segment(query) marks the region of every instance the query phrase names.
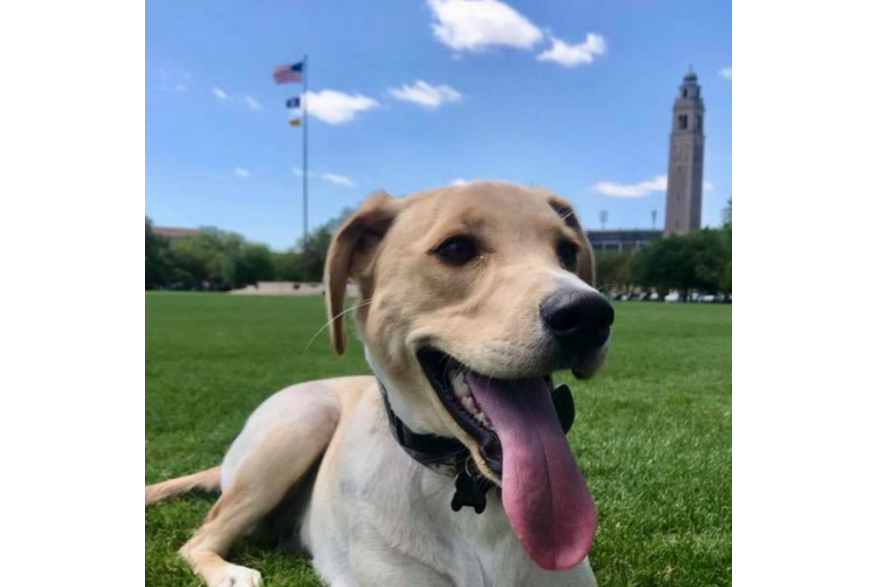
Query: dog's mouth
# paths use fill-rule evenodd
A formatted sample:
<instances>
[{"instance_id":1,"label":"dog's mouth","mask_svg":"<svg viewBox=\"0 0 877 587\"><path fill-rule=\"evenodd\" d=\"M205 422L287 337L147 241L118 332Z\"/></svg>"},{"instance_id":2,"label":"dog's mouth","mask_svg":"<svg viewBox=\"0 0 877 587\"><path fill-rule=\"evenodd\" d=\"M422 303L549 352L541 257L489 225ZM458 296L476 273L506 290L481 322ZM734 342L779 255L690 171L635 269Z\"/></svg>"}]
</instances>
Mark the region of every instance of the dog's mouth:
<instances>
[{"instance_id":1,"label":"dog's mouth","mask_svg":"<svg viewBox=\"0 0 877 587\"><path fill-rule=\"evenodd\" d=\"M473 394L466 377L474 373L464 365L448 355L433 349L423 349L417 355L425 373L442 404L457 424L478 443L480 453L489 469L498 479L502 479L503 458L501 444L493 424Z\"/></svg>"},{"instance_id":2,"label":"dog's mouth","mask_svg":"<svg viewBox=\"0 0 877 587\"><path fill-rule=\"evenodd\" d=\"M520 379L504 379L484 376L470 369L461 362L438 350L429 348L420 351L417 358L443 406L462 430L478 443L480 457L493 474L501 480L501 498L504 509L522 545L536 564L548 570L569 569L579 564L587 555L596 529L596 516L593 502L581 472L570 450L551 397L551 375Z\"/></svg>"}]
</instances>

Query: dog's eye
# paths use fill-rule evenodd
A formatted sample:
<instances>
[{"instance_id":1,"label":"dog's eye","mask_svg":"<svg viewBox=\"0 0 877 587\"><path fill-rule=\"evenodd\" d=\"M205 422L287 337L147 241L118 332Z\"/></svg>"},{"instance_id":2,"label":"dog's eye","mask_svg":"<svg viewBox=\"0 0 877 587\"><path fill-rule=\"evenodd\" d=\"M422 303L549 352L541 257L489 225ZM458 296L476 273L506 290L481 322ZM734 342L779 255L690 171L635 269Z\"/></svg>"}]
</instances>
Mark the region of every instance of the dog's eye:
<instances>
[{"instance_id":1,"label":"dog's eye","mask_svg":"<svg viewBox=\"0 0 877 587\"><path fill-rule=\"evenodd\" d=\"M458 236L447 239L438 246L432 252L443 260L454 265L463 265L476 257L479 253L478 247L475 241L468 237L462 236Z\"/></svg>"},{"instance_id":2,"label":"dog's eye","mask_svg":"<svg viewBox=\"0 0 877 587\"><path fill-rule=\"evenodd\" d=\"M574 271L576 267L578 249L573 243L566 241L559 243L557 250L557 256L563 268L569 271Z\"/></svg>"}]
</instances>

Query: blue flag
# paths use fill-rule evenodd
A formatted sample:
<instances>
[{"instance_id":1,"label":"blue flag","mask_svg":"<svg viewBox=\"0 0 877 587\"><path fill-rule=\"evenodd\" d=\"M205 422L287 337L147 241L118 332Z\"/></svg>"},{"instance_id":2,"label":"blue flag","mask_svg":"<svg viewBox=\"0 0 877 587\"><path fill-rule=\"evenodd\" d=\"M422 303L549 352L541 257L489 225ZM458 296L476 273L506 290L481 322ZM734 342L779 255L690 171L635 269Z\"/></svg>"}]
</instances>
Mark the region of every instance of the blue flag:
<instances>
[{"instance_id":1,"label":"blue flag","mask_svg":"<svg viewBox=\"0 0 877 587\"><path fill-rule=\"evenodd\" d=\"M294 108L300 108L300 97L294 97L287 100L286 103L287 108L293 109Z\"/></svg>"}]
</instances>

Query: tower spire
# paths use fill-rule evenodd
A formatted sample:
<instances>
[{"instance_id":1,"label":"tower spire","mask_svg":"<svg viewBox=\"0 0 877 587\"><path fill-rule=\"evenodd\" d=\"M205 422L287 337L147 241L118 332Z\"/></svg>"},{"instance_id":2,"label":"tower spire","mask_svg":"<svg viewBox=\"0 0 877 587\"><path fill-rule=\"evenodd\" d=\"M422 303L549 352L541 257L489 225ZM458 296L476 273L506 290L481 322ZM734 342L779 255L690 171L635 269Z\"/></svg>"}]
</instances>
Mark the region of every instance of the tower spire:
<instances>
[{"instance_id":1,"label":"tower spire","mask_svg":"<svg viewBox=\"0 0 877 587\"><path fill-rule=\"evenodd\" d=\"M668 181L666 200L665 233L683 234L701 227L704 149L704 106L696 76L692 66L690 66L674 102L667 177Z\"/></svg>"}]
</instances>

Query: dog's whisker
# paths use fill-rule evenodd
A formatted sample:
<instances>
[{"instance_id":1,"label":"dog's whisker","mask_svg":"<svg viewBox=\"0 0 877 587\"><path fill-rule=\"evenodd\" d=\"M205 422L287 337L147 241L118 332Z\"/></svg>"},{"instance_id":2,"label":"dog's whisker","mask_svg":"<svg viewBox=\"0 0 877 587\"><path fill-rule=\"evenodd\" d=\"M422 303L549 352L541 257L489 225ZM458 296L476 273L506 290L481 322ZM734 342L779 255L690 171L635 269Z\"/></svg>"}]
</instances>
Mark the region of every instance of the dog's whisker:
<instances>
[{"instance_id":1,"label":"dog's whisker","mask_svg":"<svg viewBox=\"0 0 877 587\"><path fill-rule=\"evenodd\" d=\"M307 344L302 354L303 357L309 349L311 345L320 334L329 327L337 320L349 313L367 305L370 304L373 298L369 298L341 312L333 317L316 332L311 338Z\"/></svg>"}]
</instances>

